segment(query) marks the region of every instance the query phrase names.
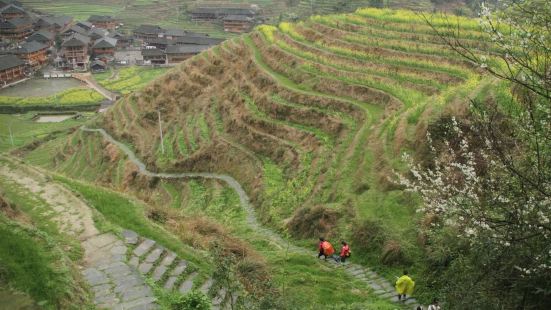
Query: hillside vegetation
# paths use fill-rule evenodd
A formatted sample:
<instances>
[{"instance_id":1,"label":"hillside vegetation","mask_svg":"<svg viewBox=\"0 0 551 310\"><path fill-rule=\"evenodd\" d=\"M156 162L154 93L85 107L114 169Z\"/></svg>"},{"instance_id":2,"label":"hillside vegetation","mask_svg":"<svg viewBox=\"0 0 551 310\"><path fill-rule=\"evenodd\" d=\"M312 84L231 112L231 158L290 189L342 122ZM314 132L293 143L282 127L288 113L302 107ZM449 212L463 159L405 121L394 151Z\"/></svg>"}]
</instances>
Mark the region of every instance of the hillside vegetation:
<instances>
[{"instance_id":1,"label":"hillside vegetation","mask_svg":"<svg viewBox=\"0 0 551 310\"><path fill-rule=\"evenodd\" d=\"M352 238L354 261L371 265L392 281L402 267L420 268L422 252L418 229L423 219L415 213L416 199L394 183L394 171L404 170L400 157L402 152L421 152L428 122L444 113L462 113L467 98L485 95L493 90L488 85L493 82L476 67L455 54L417 14L406 11L360 9L356 13L344 15L314 16L303 22L260 27L250 34L228 41L185 62L136 93L127 95L90 127L102 127L115 137L131 146L150 169L155 171L212 172L230 174L243 185L263 222L298 243L315 248L314 240L322 234L334 240ZM221 234L232 234L253 244L253 248L266 258L268 267L275 268L281 261L243 227L246 223L240 213L225 218L224 206L235 200L219 182L179 182L139 176L136 168L113 146L94 134L76 131L65 144L47 143L28 153L28 161L52 168L67 175L134 194L155 208L148 216L170 227L176 209L185 214L205 214L210 222L223 224L229 230L215 229ZM474 20L452 17L452 24L459 24L462 30L459 40L481 54L492 48ZM300 279L291 284L293 297L315 296L316 302L323 302L318 290L314 296ZM356 293L324 291L324 296L335 301L360 298ZM442 33L455 31L446 27L447 20L434 18L433 22ZM295 262L304 266L296 270L297 278L306 272L310 263L303 257ZM186 228L199 236L209 235L190 223ZM284 281L290 273L275 271L276 280ZM205 239L191 237L182 241L192 243ZM426 294L428 289L419 281L419 291ZM162 142L159 132L159 113L162 120ZM54 160L42 154L56 151Z\"/></svg>"}]
</instances>

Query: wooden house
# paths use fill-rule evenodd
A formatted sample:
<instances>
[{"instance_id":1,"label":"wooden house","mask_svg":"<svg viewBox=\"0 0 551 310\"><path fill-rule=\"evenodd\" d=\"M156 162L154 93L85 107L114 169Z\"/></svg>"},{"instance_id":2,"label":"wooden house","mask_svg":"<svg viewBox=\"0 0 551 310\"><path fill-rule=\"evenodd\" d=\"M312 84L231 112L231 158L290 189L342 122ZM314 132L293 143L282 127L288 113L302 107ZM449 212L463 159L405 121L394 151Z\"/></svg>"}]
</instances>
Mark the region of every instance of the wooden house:
<instances>
[{"instance_id":1,"label":"wooden house","mask_svg":"<svg viewBox=\"0 0 551 310\"><path fill-rule=\"evenodd\" d=\"M243 15L229 15L223 18L223 27L225 32L240 33L249 32L252 28L254 24L254 18Z\"/></svg>"},{"instance_id":2,"label":"wooden house","mask_svg":"<svg viewBox=\"0 0 551 310\"><path fill-rule=\"evenodd\" d=\"M32 34L33 26L32 22L29 18L23 17L25 18L17 18L1 21L0 22L0 37L5 40L18 41L22 41L28 36Z\"/></svg>"},{"instance_id":3,"label":"wooden house","mask_svg":"<svg viewBox=\"0 0 551 310\"><path fill-rule=\"evenodd\" d=\"M22 44L16 49L12 52L17 56L24 61L27 66L34 70L40 67L46 63L48 59L47 52L49 46L35 41L27 42Z\"/></svg>"},{"instance_id":4,"label":"wooden house","mask_svg":"<svg viewBox=\"0 0 551 310\"><path fill-rule=\"evenodd\" d=\"M104 72L107 68L107 64L103 61L99 60L95 60L90 63L90 70L93 72Z\"/></svg>"},{"instance_id":5,"label":"wooden house","mask_svg":"<svg viewBox=\"0 0 551 310\"><path fill-rule=\"evenodd\" d=\"M163 37L164 35L165 30L159 26L143 24L134 30L134 38L138 40L146 41L155 38Z\"/></svg>"},{"instance_id":6,"label":"wooden house","mask_svg":"<svg viewBox=\"0 0 551 310\"><path fill-rule=\"evenodd\" d=\"M100 39L96 40L92 47L92 54L97 56L100 55L107 55L112 56L114 55L117 43L117 40L113 38L105 37Z\"/></svg>"},{"instance_id":7,"label":"wooden house","mask_svg":"<svg viewBox=\"0 0 551 310\"><path fill-rule=\"evenodd\" d=\"M74 24L77 26L78 26L83 29L87 31L89 31L95 26L91 23L86 21L79 21Z\"/></svg>"},{"instance_id":8,"label":"wooden house","mask_svg":"<svg viewBox=\"0 0 551 310\"><path fill-rule=\"evenodd\" d=\"M155 48L145 48L147 49L142 49L141 52L143 58L144 64L161 65L166 64L166 56L165 51Z\"/></svg>"},{"instance_id":9,"label":"wooden house","mask_svg":"<svg viewBox=\"0 0 551 310\"><path fill-rule=\"evenodd\" d=\"M214 22L222 19L228 16L232 15L236 15L243 16L255 19L258 13L255 10L247 8L229 7L198 7L190 11L192 21L201 22Z\"/></svg>"},{"instance_id":10,"label":"wooden house","mask_svg":"<svg viewBox=\"0 0 551 310\"><path fill-rule=\"evenodd\" d=\"M28 15L24 8L21 7L14 4L8 4L0 9L0 18L6 20L18 18L23 18L28 17Z\"/></svg>"},{"instance_id":11,"label":"wooden house","mask_svg":"<svg viewBox=\"0 0 551 310\"><path fill-rule=\"evenodd\" d=\"M48 46L52 46L55 40L55 34L52 32L45 30L40 30L35 32L28 37L27 37L26 41L29 42L35 41L46 45Z\"/></svg>"},{"instance_id":12,"label":"wooden house","mask_svg":"<svg viewBox=\"0 0 551 310\"><path fill-rule=\"evenodd\" d=\"M61 54L63 58L65 64L70 68L84 70L86 69L89 60L88 51L88 47L90 42L90 38L77 33L76 33L71 36L63 41L61 45Z\"/></svg>"},{"instance_id":13,"label":"wooden house","mask_svg":"<svg viewBox=\"0 0 551 310\"><path fill-rule=\"evenodd\" d=\"M14 55L4 55L0 57L0 84L4 85L23 79L25 76L25 63L20 59Z\"/></svg>"},{"instance_id":14,"label":"wooden house","mask_svg":"<svg viewBox=\"0 0 551 310\"><path fill-rule=\"evenodd\" d=\"M55 33L59 33L64 31L73 23L73 18L69 16L63 15L57 16L43 16L38 19L35 24L35 29L47 31Z\"/></svg>"},{"instance_id":15,"label":"wooden house","mask_svg":"<svg viewBox=\"0 0 551 310\"><path fill-rule=\"evenodd\" d=\"M132 37L121 33L116 31L111 31L108 36L109 37L117 40L117 44L115 48L120 49L129 47L132 43Z\"/></svg>"},{"instance_id":16,"label":"wooden house","mask_svg":"<svg viewBox=\"0 0 551 310\"><path fill-rule=\"evenodd\" d=\"M89 17L88 22L89 22L95 26L95 27L100 28L112 30L116 28L118 24L117 20L110 16L97 15L93 15Z\"/></svg>"},{"instance_id":17,"label":"wooden house","mask_svg":"<svg viewBox=\"0 0 551 310\"><path fill-rule=\"evenodd\" d=\"M196 55L203 51L208 49L211 46L205 45L186 45L184 46L178 45L167 46L166 53L167 64L172 64L179 63L188 59L195 55Z\"/></svg>"}]
</instances>

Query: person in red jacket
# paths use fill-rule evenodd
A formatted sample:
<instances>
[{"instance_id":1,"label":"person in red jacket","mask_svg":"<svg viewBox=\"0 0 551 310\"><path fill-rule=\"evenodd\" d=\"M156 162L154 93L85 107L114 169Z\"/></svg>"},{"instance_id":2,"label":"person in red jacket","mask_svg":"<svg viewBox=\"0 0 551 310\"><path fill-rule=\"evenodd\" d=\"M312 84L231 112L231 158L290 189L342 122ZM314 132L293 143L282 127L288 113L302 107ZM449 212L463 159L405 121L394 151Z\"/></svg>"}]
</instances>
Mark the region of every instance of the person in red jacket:
<instances>
[{"instance_id":1,"label":"person in red jacket","mask_svg":"<svg viewBox=\"0 0 551 310\"><path fill-rule=\"evenodd\" d=\"M318 259L322 256L326 257L324 258L326 259L327 257L325 255L323 246L325 241L326 240L322 237L320 237L319 240L318 250L319 252Z\"/></svg>"},{"instance_id":2,"label":"person in red jacket","mask_svg":"<svg viewBox=\"0 0 551 310\"><path fill-rule=\"evenodd\" d=\"M342 246L340 254L340 262L344 263L347 258L350 257L350 253L351 254L349 245L345 241L341 241Z\"/></svg>"}]
</instances>

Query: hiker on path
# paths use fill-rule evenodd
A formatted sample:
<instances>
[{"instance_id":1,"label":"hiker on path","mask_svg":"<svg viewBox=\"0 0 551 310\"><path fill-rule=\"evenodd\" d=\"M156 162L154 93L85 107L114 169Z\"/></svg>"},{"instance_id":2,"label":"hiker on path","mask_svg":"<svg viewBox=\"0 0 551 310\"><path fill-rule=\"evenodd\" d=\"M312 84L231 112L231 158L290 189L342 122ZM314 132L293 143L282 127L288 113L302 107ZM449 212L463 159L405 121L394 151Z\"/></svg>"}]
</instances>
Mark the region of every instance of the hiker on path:
<instances>
[{"instance_id":1,"label":"hiker on path","mask_svg":"<svg viewBox=\"0 0 551 310\"><path fill-rule=\"evenodd\" d=\"M322 257L323 255L325 260L329 257L333 256L334 252L335 252L333 247L328 241L321 237L318 239L320 240L318 248L319 252L318 258Z\"/></svg>"},{"instance_id":2,"label":"hiker on path","mask_svg":"<svg viewBox=\"0 0 551 310\"><path fill-rule=\"evenodd\" d=\"M340 262L345 263L345 260L350 257L351 254L349 245L345 241L341 241L342 246L340 254Z\"/></svg>"},{"instance_id":3,"label":"hiker on path","mask_svg":"<svg viewBox=\"0 0 551 310\"><path fill-rule=\"evenodd\" d=\"M408 271L404 271L403 276L400 277L396 282L396 283L395 287L398 294L398 299L402 301L402 296L404 301L407 299L406 295L412 295L414 289L415 283L408 275Z\"/></svg>"},{"instance_id":4,"label":"hiker on path","mask_svg":"<svg viewBox=\"0 0 551 310\"><path fill-rule=\"evenodd\" d=\"M441 310L441 308L440 308L438 300L435 298L431 304L427 309L428 310Z\"/></svg>"}]
</instances>

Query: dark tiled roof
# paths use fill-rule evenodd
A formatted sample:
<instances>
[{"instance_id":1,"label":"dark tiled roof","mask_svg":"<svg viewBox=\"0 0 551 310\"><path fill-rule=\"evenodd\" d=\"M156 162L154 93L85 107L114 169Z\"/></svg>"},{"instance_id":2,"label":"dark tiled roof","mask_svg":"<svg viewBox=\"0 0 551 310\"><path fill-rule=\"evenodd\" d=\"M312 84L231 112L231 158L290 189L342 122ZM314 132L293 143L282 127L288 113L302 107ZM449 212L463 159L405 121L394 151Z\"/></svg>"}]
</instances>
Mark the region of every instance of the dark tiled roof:
<instances>
[{"instance_id":1,"label":"dark tiled roof","mask_svg":"<svg viewBox=\"0 0 551 310\"><path fill-rule=\"evenodd\" d=\"M154 37L156 38L152 38L145 40L147 44L153 45L157 44L158 45L167 45L173 42L172 40L168 40L167 38L161 37Z\"/></svg>"},{"instance_id":2,"label":"dark tiled roof","mask_svg":"<svg viewBox=\"0 0 551 310\"><path fill-rule=\"evenodd\" d=\"M256 15L256 12L254 10L245 8L227 8L219 7L221 8L209 7L199 7L190 11L193 14L214 14L218 16L219 15L240 15L251 16L251 17Z\"/></svg>"},{"instance_id":3,"label":"dark tiled roof","mask_svg":"<svg viewBox=\"0 0 551 310\"><path fill-rule=\"evenodd\" d=\"M11 4L21 7L23 6L21 2L14 0L0 0L0 8Z\"/></svg>"},{"instance_id":4,"label":"dark tiled roof","mask_svg":"<svg viewBox=\"0 0 551 310\"><path fill-rule=\"evenodd\" d=\"M94 25L92 23L85 21L80 21L76 23L76 25L88 31L88 30L92 29Z\"/></svg>"},{"instance_id":5,"label":"dark tiled roof","mask_svg":"<svg viewBox=\"0 0 551 310\"><path fill-rule=\"evenodd\" d=\"M0 14L13 14L22 13L26 13L25 9L24 9L21 7L14 4L10 4L0 9Z\"/></svg>"},{"instance_id":6,"label":"dark tiled roof","mask_svg":"<svg viewBox=\"0 0 551 310\"><path fill-rule=\"evenodd\" d=\"M156 25L153 25L143 24L134 30L134 33L154 34L159 34L164 32L165 30L162 28Z\"/></svg>"},{"instance_id":7,"label":"dark tiled roof","mask_svg":"<svg viewBox=\"0 0 551 310\"><path fill-rule=\"evenodd\" d=\"M96 41L94 45L93 44L93 48L113 48L116 46L117 40L113 38L107 38L107 37Z\"/></svg>"},{"instance_id":8,"label":"dark tiled roof","mask_svg":"<svg viewBox=\"0 0 551 310\"><path fill-rule=\"evenodd\" d=\"M36 41L29 41L31 42L26 42L24 43L18 48L15 51L16 54L24 54L31 53L47 48L48 46L44 44L40 43Z\"/></svg>"},{"instance_id":9,"label":"dark tiled roof","mask_svg":"<svg viewBox=\"0 0 551 310\"><path fill-rule=\"evenodd\" d=\"M90 41L90 38L77 33L75 33L65 40L62 44L63 47L74 47L83 46L87 45Z\"/></svg>"},{"instance_id":10,"label":"dark tiled roof","mask_svg":"<svg viewBox=\"0 0 551 310\"><path fill-rule=\"evenodd\" d=\"M247 16L241 15L229 15L223 18L224 21L247 21L249 22L253 20L252 18Z\"/></svg>"},{"instance_id":11,"label":"dark tiled roof","mask_svg":"<svg viewBox=\"0 0 551 310\"><path fill-rule=\"evenodd\" d=\"M15 18L13 19L0 22L0 28L5 29L14 29L20 26L27 25L32 25L32 21L30 19L26 18Z\"/></svg>"},{"instance_id":12,"label":"dark tiled roof","mask_svg":"<svg viewBox=\"0 0 551 310\"><path fill-rule=\"evenodd\" d=\"M24 62L20 59L14 55L6 55L4 56L0 56L0 71L6 70L12 68L24 65Z\"/></svg>"},{"instance_id":13,"label":"dark tiled roof","mask_svg":"<svg viewBox=\"0 0 551 310\"><path fill-rule=\"evenodd\" d=\"M166 54L197 54L209 48L211 46L205 45L171 45L173 46L168 46L166 50Z\"/></svg>"},{"instance_id":14,"label":"dark tiled roof","mask_svg":"<svg viewBox=\"0 0 551 310\"><path fill-rule=\"evenodd\" d=\"M165 35L168 36L178 37L183 36L186 34L186 31L181 29L168 29L165 31Z\"/></svg>"},{"instance_id":15,"label":"dark tiled roof","mask_svg":"<svg viewBox=\"0 0 551 310\"><path fill-rule=\"evenodd\" d=\"M41 30L34 33L27 38L27 41L37 41L41 42L52 41L55 39L55 34L51 32L43 30Z\"/></svg>"},{"instance_id":16,"label":"dark tiled roof","mask_svg":"<svg viewBox=\"0 0 551 310\"><path fill-rule=\"evenodd\" d=\"M100 60L96 60L92 62L91 62L90 66L92 67L97 66L106 67L106 63Z\"/></svg>"},{"instance_id":17,"label":"dark tiled roof","mask_svg":"<svg viewBox=\"0 0 551 310\"><path fill-rule=\"evenodd\" d=\"M165 54L166 53L162 50L158 49L142 49L141 52L142 56L164 56Z\"/></svg>"},{"instance_id":18,"label":"dark tiled roof","mask_svg":"<svg viewBox=\"0 0 551 310\"><path fill-rule=\"evenodd\" d=\"M174 40L176 44L181 45L185 44L204 45L215 45L220 43L225 40L224 39L220 39L207 37L197 36L186 36L182 37L179 37Z\"/></svg>"},{"instance_id":19,"label":"dark tiled roof","mask_svg":"<svg viewBox=\"0 0 551 310\"><path fill-rule=\"evenodd\" d=\"M43 25L48 26L54 25L61 28L61 27L65 27L66 25L70 24L73 19L72 17L64 15L61 15L57 16L43 16L39 18L38 23L39 25Z\"/></svg>"},{"instance_id":20,"label":"dark tiled roof","mask_svg":"<svg viewBox=\"0 0 551 310\"><path fill-rule=\"evenodd\" d=\"M76 25L72 25L71 27L64 31L63 30L63 34L70 33L77 33L82 35L86 35L87 34L87 30L81 27Z\"/></svg>"},{"instance_id":21,"label":"dark tiled roof","mask_svg":"<svg viewBox=\"0 0 551 310\"><path fill-rule=\"evenodd\" d=\"M112 22L116 20L110 16L98 15L91 15L88 19L88 21L92 23L95 22Z\"/></svg>"}]
</instances>

